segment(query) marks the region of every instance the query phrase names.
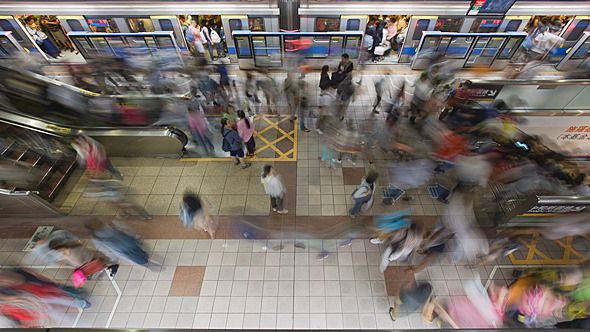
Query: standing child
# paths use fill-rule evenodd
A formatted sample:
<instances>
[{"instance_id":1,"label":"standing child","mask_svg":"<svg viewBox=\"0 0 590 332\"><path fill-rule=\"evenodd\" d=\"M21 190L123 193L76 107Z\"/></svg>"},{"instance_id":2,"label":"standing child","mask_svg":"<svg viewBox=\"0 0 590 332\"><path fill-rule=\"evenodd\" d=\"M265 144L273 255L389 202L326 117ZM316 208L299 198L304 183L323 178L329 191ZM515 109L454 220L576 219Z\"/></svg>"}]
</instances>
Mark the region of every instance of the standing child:
<instances>
[{"instance_id":1,"label":"standing child","mask_svg":"<svg viewBox=\"0 0 590 332\"><path fill-rule=\"evenodd\" d=\"M275 173L274 168L270 165L265 165L261 177L261 182L264 186L266 193L270 195L271 205L274 211L284 215L289 211L283 208L283 197L286 191L282 182L279 175Z\"/></svg>"}]
</instances>

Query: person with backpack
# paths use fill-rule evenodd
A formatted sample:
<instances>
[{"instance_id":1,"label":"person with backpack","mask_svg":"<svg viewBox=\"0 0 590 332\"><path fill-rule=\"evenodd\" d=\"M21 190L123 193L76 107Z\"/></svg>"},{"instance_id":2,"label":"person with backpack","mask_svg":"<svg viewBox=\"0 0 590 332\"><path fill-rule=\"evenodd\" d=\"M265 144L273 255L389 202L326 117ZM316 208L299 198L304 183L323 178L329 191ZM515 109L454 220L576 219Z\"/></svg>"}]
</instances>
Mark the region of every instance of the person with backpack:
<instances>
[{"instance_id":1,"label":"person with backpack","mask_svg":"<svg viewBox=\"0 0 590 332\"><path fill-rule=\"evenodd\" d=\"M213 42L211 36L210 30L208 27L208 21L202 19L201 24L201 41L202 43L206 43L208 48L211 59L211 61L215 61L216 59L213 55Z\"/></svg>"},{"instance_id":2,"label":"person with backpack","mask_svg":"<svg viewBox=\"0 0 590 332\"><path fill-rule=\"evenodd\" d=\"M123 176L113 165L107 156L106 151L103 145L97 141L81 133L72 144L72 146L77 153L77 160L80 165L86 166L91 176L96 177L100 176L107 171L113 174L114 177L119 180L123 180Z\"/></svg>"},{"instance_id":3,"label":"person with backpack","mask_svg":"<svg viewBox=\"0 0 590 332\"><path fill-rule=\"evenodd\" d=\"M352 209L349 211L350 215L353 219L360 215L361 210L364 204L369 203L370 206L372 203L374 192L376 188L376 181L379 175L379 173L375 171L370 171L368 175L362 178L360 186L353 192L351 196L355 203Z\"/></svg>"},{"instance_id":4,"label":"person with backpack","mask_svg":"<svg viewBox=\"0 0 590 332\"><path fill-rule=\"evenodd\" d=\"M216 50L217 52L217 56L218 58L222 58L226 57L225 50L224 51L225 45L224 46L225 38L225 34L221 24L212 27L211 30L211 37L212 41L215 45Z\"/></svg>"},{"instance_id":5,"label":"person with backpack","mask_svg":"<svg viewBox=\"0 0 590 332\"><path fill-rule=\"evenodd\" d=\"M187 191L183 194L183 198L180 206L179 213L180 218L184 226L189 230L194 229L199 230L203 230L210 234L212 240L213 240L217 226L211 216L211 205L208 201L189 191Z\"/></svg>"},{"instance_id":6,"label":"person with backpack","mask_svg":"<svg viewBox=\"0 0 590 332\"><path fill-rule=\"evenodd\" d=\"M241 165L242 169L248 168L252 164L249 162L245 162L244 153L241 145L242 143L242 139L239 135L237 131L232 128L232 124L227 118L221 118L221 132L223 136L222 145L222 150L226 152L230 152L230 155L235 165Z\"/></svg>"},{"instance_id":7,"label":"person with backpack","mask_svg":"<svg viewBox=\"0 0 590 332\"><path fill-rule=\"evenodd\" d=\"M276 212L280 214L284 214L288 213L288 210L284 209L283 202L283 197L286 192L286 190L278 174L277 175L273 166L269 165L265 165L262 172L261 177L261 182L264 186L266 192L270 197L272 209Z\"/></svg>"}]
</instances>

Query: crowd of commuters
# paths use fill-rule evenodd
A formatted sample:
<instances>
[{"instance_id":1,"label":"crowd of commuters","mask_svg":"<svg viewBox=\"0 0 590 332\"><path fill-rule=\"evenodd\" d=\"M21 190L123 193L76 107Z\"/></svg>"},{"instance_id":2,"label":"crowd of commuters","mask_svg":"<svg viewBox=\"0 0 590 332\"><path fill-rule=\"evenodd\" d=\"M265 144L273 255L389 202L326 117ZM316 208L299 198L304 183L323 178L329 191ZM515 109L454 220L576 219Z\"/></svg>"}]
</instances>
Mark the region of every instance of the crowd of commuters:
<instances>
[{"instance_id":1,"label":"crowd of commuters","mask_svg":"<svg viewBox=\"0 0 590 332\"><path fill-rule=\"evenodd\" d=\"M356 67L345 52L336 66L323 65L317 87L310 86L305 79L307 72L297 60L283 82L277 82L266 69L248 70L245 74L243 87L230 79L225 65L209 65L204 57L206 44L211 61L225 53L216 46L225 38L222 28L203 20L200 25L192 19L185 27L186 38L195 56L183 72L189 83L183 99L164 98L161 109L155 116L115 105L99 105L101 119L122 119L132 125L172 125L190 132L196 150L204 156L230 156L238 172L251 166L251 159L256 156L256 115L262 113L287 115L291 121L297 120L301 131L307 133L313 117L321 145L318 161L333 172L344 162L355 165L359 156L366 157L371 169L350 194L352 208L348 211L354 225L371 206L380 190L375 154L384 153L387 166L379 172L389 172L390 178L403 177L409 188L425 185L435 175L453 169L452 188L439 193L438 199L447 205L447 210L430 230L405 213L379 215L370 229L347 229L340 246L350 245L351 239L371 234L371 242L384 247L380 268L383 273L390 263L407 261L414 253L424 257L419 264L406 269L405 273L418 273L446 252L452 252L452 262L479 266L517 249L520 233L500 232L488 242L475 217L483 212L496 224L505 224L507 215L500 203L518 197L534 195L587 195L590 175L562 154L547 148L539 137L532 137L518 130L518 119L511 114L511 105L502 99L485 106L472 100L472 81L456 79L448 63L435 61L411 83L392 84L386 76L375 79L376 101L366 111L370 128L361 129L349 107L355 99L360 84L354 80ZM402 307L422 311L424 320L433 321L435 315L454 328L487 328L544 326L554 314L576 326L587 324L588 266L584 264L572 269L527 269L509 286L493 285L486 291L478 280L465 284L465 296L439 301L430 284L425 283L401 289L390 312L391 318L396 320ZM10 319L18 326L35 326L30 313L40 311L39 317L50 317L49 310L27 302L40 285L49 285L53 293L40 295L46 302L81 307L89 306L76 291L25 271L4 271L1 293ZM121 218L135 215L144 220L152 218L144 209L127 201L119 188L124 176L114 167L100 143L81 134L72 145L91 179L88 194L103 197L119 209ZM79 271L87 278L94 274L81 269L91 262L115 275L118 266L102 255L88 256L79 251L81 243L75 235L62 232L39 246L39 252L50 261L67 262L75 274ZM120 257L149 268L154 267L148 254L139 244L138 237L120 225L94 220L85 224L91 236ZM186 191L179 208L180 219L186 228L202 230L214 238L217 226L213 206L202 196ZM369 26L367 34L373 39L368 48L374 62L401 45L407 22L401 17L397 22L376 21ZM103 92L122 81L137 82L137 70L122 61L121 66L109 69L114 75L73 71L76 81L83 82L89 74ZM259 183L269 196L273 212L285 214L286 187L272 165L265 165ZM522 55L531 59L547 52L560 42L552 32L559 24L554 22L550 28L540 26L529 35L534 45ZM586 218L565 216L546 229L544 237L555 238L587 232ZM170 92L172 88L162 82L165 75L154 65L143 76L150 77L149 92ZM15 288L28 314L19 316L19 312L10 308ZM487 189L490 182L502 183L502 189L491 196ZM406 173L409 164L428 172ZM328 258L328 248L321 247L318 259ZM105 172L110 172L116 180L103 180ZM256 239L252 232L243 232L245 239ZM285 100L288 107L282 109L278 100ZM318 104L311 103L317 94Z\"/></svg>"}]
</instances>

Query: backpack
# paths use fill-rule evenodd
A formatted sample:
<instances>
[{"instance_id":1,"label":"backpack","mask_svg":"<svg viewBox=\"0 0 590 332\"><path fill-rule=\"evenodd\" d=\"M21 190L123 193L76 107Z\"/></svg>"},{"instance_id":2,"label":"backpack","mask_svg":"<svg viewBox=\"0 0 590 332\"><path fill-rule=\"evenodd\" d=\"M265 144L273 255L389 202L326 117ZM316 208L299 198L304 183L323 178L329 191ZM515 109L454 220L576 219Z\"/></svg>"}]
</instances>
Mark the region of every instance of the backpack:
<instances>
[{"instance_id":1,"label":"backpack","mask_svg":"<svg viewBox=\"0 0 590 332\"><path fill-rule=\"evenodd\" d=\"M207 41L206 36L204 33L204 29L206 29L206 27L202 27L204 28L201 28L200 35L200 39L201 43L208 43L208 39Z\"/></svg>"},{"instance_id":2,"label":"backpack","mask_svg":"<svg viewBox=\"0 0 590 332\"><path fill-rule=\"evenodd\" d=\"M221 38L220 37L216 31L212 29L210 34L211 40L214 44L220 43L221 42Z\"/></svg>"},{"instance_id":3,"label":"backpack","mask_svg":"<svg viewBox=\"0 0 590 332\"><path fill-rule=\"evenodd\" d=\"M222 149L224 152L228 152L231 151L231 145L226 138L227 133L223 135L222 145Z\"/></svg>"},{"instance_id":4,"label":"backpack","mask_svg":"<svg viewBox=\"0 0 590 332\"><path fill-rule=\"evenodd\" d=\"M190 28L186 28L185 31L185 37L188 42L194 42L195 40L194 36L190 30Z\"/></svg>"}]
</instances>

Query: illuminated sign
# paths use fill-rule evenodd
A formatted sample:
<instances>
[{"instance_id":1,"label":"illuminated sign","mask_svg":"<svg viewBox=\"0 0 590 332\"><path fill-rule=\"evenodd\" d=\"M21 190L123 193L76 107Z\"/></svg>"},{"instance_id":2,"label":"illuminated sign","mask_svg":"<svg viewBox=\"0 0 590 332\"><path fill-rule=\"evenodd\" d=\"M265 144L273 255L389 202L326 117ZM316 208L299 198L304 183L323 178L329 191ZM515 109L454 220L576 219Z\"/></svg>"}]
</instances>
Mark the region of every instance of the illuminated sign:
<instances>
[{"instance_id":1,"label":"illuminated sign","mask_svg":"<svg viewBox=\"0 0 590 332\"><path fill-rule=\"evenodd\" d=\"M50 130L64 134L66 134L70 133L71 129L69 128L61 127L54 125L48 124L47 126L46 124L46 129Z\"/></svg>"},{"instance_id":2,"label":"illuminated sign","mask_svg":"<svg viewBox=\"0 0 590 332\"><path fill-rule=\"evenodd\" d=\"M472 0L469 11L468 10L467 15L505 15L508 10L512 7L516 0Z\"/></svg>"}]
</instances>

